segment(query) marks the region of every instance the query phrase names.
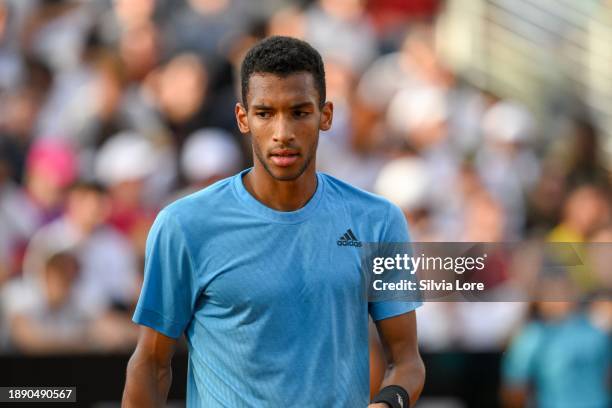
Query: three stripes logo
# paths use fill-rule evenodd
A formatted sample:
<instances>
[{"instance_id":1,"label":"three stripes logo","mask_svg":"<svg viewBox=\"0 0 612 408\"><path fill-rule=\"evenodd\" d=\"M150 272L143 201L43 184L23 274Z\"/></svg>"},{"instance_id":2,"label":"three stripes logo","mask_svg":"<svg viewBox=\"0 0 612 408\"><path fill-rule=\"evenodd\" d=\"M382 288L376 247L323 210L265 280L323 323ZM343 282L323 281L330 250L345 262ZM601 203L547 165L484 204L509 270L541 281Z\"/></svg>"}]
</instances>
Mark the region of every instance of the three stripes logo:
<instances>
[{"instance_id":1,"label":"three stripes logo","mask_svg":"<svg viewBox=\"0 0 612 408\"><path fill-rule=\"evenodd\" d=\"M354 234L350 228L349 228L344 235L339 238L337 242L338 247L339 246L349 246L360 247L363 245L362 244Z\"/></svg>"}]
</instances>

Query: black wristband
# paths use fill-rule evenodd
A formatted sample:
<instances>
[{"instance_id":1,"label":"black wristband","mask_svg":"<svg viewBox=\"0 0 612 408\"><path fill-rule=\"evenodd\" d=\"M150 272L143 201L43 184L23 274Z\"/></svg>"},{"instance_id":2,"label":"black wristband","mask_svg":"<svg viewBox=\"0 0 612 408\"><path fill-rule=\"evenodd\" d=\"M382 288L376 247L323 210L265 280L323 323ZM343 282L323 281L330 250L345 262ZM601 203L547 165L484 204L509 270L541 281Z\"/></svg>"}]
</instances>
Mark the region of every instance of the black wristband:
<instances>
[{"instance_id":1,"label":"black wristband","mask_svg":"<svg viewBox=\"0 0 612 408\"><path fill-rule=\"evenodd\" d=\"M386 403L391 408L410 408L410 398L408 392L402 387L398 385L391 385L384 388L373 398L372 403Z\"/></svg>"}]
</instances>

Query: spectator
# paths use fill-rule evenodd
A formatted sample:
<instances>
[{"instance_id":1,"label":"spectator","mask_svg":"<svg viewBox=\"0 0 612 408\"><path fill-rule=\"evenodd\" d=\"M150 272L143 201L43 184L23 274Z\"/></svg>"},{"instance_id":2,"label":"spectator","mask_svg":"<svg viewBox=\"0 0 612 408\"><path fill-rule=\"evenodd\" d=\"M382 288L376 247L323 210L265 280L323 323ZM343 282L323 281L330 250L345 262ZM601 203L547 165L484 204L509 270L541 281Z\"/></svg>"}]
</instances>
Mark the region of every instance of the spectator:
<instances>
[{"instance_id":1,"label":"spectator","mask_svg":"<svg viewBox=\"0 0 612 408\"><path fill-rule=\"evenodd\" d=\"M16 275L20 274L25 249L28 241L37 229L56 218L59 214L63 199L63 190L76 178L77 166L75 154L70 145L56 139L44 139L36 142L30 148L26 162L25 186L17 187L10 183L5 183L2 189L3 193L0 197L0 220L3 226L0 230L0 242L4 242L5 249L11 275Z\"/></svg>"},{"instance_id":2,"label":"spectator","mask_svg":"<svg viewBox=\"0 0 612 408\"><path fill-rule=\"evenodd\" d=\"M378 52L374 29L365 12L365 0L319 0L305 11L305 40L309 42L324 55L331 56L349 67L353 72L362 73Z\"/></svg>"},{"instance_id":3,"label":"spectator","mask_svg":"<svg viewBox=\"0 0 612 408\"><path fill-rule=\"evenodd\" d=\"M184 195L199 190L217 181L235 174L240 168L242 161L242 156L239 147L230 133L218 128L204 128L193 133L186 141L181 158L181 169L188 183L188 187L178 194Z\"/></svg>"},{"instance_id":4,"label":"spectator","mask_svg":"<svg viewBox=\"0 0 612 408\"><path fill-rule=\"evenodd\" d=\"M275 35L288 36L298 38L304 38L306 27L305 16L303 10L295 5L290 5L279 10L270 16L267 26L267 35L270 36Z\"/></svg>"},{"instance_id":5,"label":"spectator","mask_svg":"<svg viewBox=\"0 0 612 408\"><path fill-rule=\"evenodd\" d=\"M575 187L584 184L596 184L605 186L609 186L611 181L609 175L606 165L601 153L604 148L602 145L602 138L593 122L587 119L578 118L573 120L570 128L572 131L569 142L567 144L565 157L560 158L567 168L568 180L569 187Z\"/></svg>"},{"instance_id":6,"label":"spectator","mask_svg":"<svg viewBox=\"0 0 612 408\"><path fill-rule=\"evenodd\" d=\"M529 401L541 407L608 407L610 403L610 392L607 377L610 371L612 358L611 354L610 333L605 331L592 321L589 315L579 310L573 299L571 284L564 277L556 277L539 283L540 291L538 296L541 300L536 303L536 318L526 325L514 339L504 357L502 374L504 385L504 401L506 406L513 407L525 406ZM541 301L549 298L555 301ZM533 388L533 395L528 391Z\"/></svg>"},{"instance_id":7,"label":"spectator","mask_svg":"<svg viewBox=\"0 0 612 408\"><path fill-rule=\"evenodd\" d=\"M234 90L231 86L226 88L220 85L212 93L211 84L212 77L206 64L198 55L191 53L181 53L172 58L164 65L152 73L146 81L146 90L152 98L154 114L163 125L177 148L181 149L186 137L198 129L208 126L218 127L231 131L235 131L235 119L233 115L233 111L235 100Z\"/></svg>"},{"instance_id":8,"label":"spectator","mask_svg":"<svg viewBox=\"0 0 612 408\"><path fill-rule=\"evenodd\" d=\"M59 252L51 255L45 262L41 273L32 280L15 280L3 290L4 307L6 310L8 331L10 344L18 351L25 354L47 354L54 353L65 354L101 351L114 351L130 349L136 343L137 331L128 318L115 311L101 311L81 301L79 293L80 267L76 256L69 252Z\"/></svg>"},{"instance_id":9,"label":"spectator","mask_svg":"<svg viewBox=\"0 0 612 408\"><path fill-rule=\"evenodd\" d=\"M549 234L548 239L553 242L583 242L590 234L610 220L610 205L606 193L596 186L590 185L583 185L576 188L570 192L563 208L562 217L560 222Z\"/></svg>"},{"instance_id":10,"label":"spectator","mask_svg":"<svg viewBox=\"0 0 612 408\"><path fill-rule=\"evenodd\" d=\"M15 348L21 352L29 354L50 353L71 353L84 351L87 346L87 323L91 316L88 310L80 307L76 298L76 283L79 277L79 265L75 256L66 252L57 252L44 261L42 269L33 281L21 280L12 282L5 290L4 294L8 319L8 324L11 342Z\"/></svg>"},{"instance_id":11,"label":"spectator","mask_svg":"<svg viewBox=\"0 0 612 408\"><path fill-rule=\"evenodd\" d=\"M171 49L182 52L189 50L197 53L212 62L213 68L217 68L224 60L224 51L234 39L245 32L249 27L251 17L248 12L248 2L241 0L187 0L183 6L176 8L173 14L167 22L164 38L168 41L167 46Z\"/></svg>"},{"instance_id":12,"label":"spectator","mask_svg":"<svg viewBox=\"0 0 612 408\"><path fill-rule=\"evenodd\" d=\"M165 196L176 177L175 163L173 153L134 132L120 132L109 139L96 154L95 171L98 178L108 189L110 195L112 207L109 222L126 236L130 236L133 226L157 207Z\"/></svg>"},{"instance_id":13,"label":"spectator","mask_svg":"<svg viewBox=\"0 0 612 408\"><path fill-rule=\"evenodd\" d=\"M323 134L319 140L320 146L317 162L318 169L334 176L348 181L354 185L367 190L372 190L378 173L385 160L380 141L372 138L358 138L359 134L356 130L356 119L352 107L352 90L357 73L348 65L330 56L325 65L329 99L334 101L334 127Z\"/></svg>"},{"instance_id":14,"label":"spectator","mask_svg":"<svg viewBox=\"0 0 612 408\"><path fill-rule=\"evenodd\" d=\"M429 188L431 181L425 162L417 157L406 156L391 161L384 166L378 176L375 186L375 192L385 197L402 209L410 226L411 238L416 242L436 242L437 238L431 221L430 194Z\"/></svg>"},{"instance_id":15,"label":"spectator","mask_svg":"<svg viewBox=\"0 0 612 408\"><path fill-rule=\"evenodd\" d=\"M121 31L119 42L117 47L125 69L126 78L128 81L138 83L144 80L151 71L156 68L159 63L162 56L161 42L159 29L153 22L147 21L134 26L131 26Z\"/></svg>"},{"instance_id":16,"label":"spectator","mask_svg":"<svg viewBox=\"0 0 612 408\"><path fill-rule=\"evenodd\" d=\"M522 106L513 102L501 101L489 108L482 119L482 128L484 136L484 143L477 153L476 160L476 167L486 187L503 206L508 218L505 235L514 240L519 237L524 227L526 210L524 204L526 196L533 188L540 175L539 163L531 147L534 130L534 121L530 113Z\"/></svg>"},{"instance_id":17,"label":"spectator","mask_svg":"<svg viewBox=\"0 0 612 408\"><path fill-rule=\"evenodd\" d=\"M565 171L559 163L555 160L545 159L542 164L542 168L540 177L532 191L528 196L528 209L526 223L526 234L540 236L544 235L557 225L560 221L562 209L567 192L567 180Z\"/></svg>"},{"instance_id":18,"label":"spectator","mask_svg":"<svg viewBox=\"0 0 612 408\"><path fill-rule=\"evenodd\" d=\"M136 269L137 265L128 241L105 223L111 210L109 199L103 188L97 184L80 182L71 187L66 200L66 210L61 217L36 232L28 247L24 263L24 274L26 278L33 279L41 274L45 260L53 253L70 250L78 257L80 265L80 278L73 283L76 289L74 296L81 309L105 310L115 305L121 305L125 308L133 304L136 300L138 284Z\"/></svg>"}]
</instances>

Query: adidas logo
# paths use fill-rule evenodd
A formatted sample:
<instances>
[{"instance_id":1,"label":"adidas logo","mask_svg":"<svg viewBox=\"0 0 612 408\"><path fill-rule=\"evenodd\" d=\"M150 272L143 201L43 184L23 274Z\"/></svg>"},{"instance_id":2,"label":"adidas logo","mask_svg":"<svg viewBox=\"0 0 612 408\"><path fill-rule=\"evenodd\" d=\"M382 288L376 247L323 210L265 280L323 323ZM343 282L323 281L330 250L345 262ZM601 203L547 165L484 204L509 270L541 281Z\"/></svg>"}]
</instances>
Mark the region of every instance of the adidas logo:
<instances>
[{"instance_id":1,"label":"adidas logo","mask_svg":"<svg viewBox=\"0 0 612 408\"><path fill-rule=\"evenodd\" d=\"M362 244L354 234L350 228L349 228L344 235L339 238L337 242L338 247L339 246L349 246L360 247L363 245Z\"/></svg>"}]
</instances>

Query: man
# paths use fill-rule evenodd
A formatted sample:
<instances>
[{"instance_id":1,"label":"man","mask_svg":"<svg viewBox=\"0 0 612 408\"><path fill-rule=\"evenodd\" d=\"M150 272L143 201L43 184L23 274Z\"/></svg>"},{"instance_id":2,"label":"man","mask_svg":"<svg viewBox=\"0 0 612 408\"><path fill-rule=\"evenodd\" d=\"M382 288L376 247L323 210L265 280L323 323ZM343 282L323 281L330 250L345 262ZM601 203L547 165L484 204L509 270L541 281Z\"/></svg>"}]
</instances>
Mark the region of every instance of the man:
<instances>
[{"instance_id":1,"label":"man","mask_svg":"<svg viewBox=\"0 0 612 408\"><path fill-rule=\"evenodd\" d=\"M185 332L189 346L188 407L366 407L369 400L368 355L368 312L377 322L379 333L389 347L393 369L387 374L381 393L369 407L407 407L419 397L424 381L424 368L418 352L414 309L418 304L397 302L367 303L360 268L359 242L407 242L406 222L398 208L383 200L315 171L315 157L319 131L331 128L333 104L325 101L325 83L322 57L307 43L287 37L270 37L250 49L241 67L242 103L236 105L235 113L240 131L251 134L255 166L172 204L160 212L148 237L144 284L134 320L145 327L136 350L129 363L124 398L124 407L163 405L171 382L170 360L178 337Z\"/></svg>"},{"instance_id":2,"label":"man","mask_svg":"<svg viewBox=\"0 0 612 408\"><path fill-rule=\"evenodd\" d=\"M110 211L110 200L104 187L94 182L79 181L73 184L67 192L64 214L36 232L30 241L24 259L24 277L31 280L37 278L43 270L45 261L53 253L71 250L77 256L81 265L81 276L75 284L77 300L82 307L88 309L93 313L100 313L115 306L123 309L132 306L138 292L139 280L137 269L137 261L133 255L128 241L106 222Z\"/></svg>"}]
</instances>

